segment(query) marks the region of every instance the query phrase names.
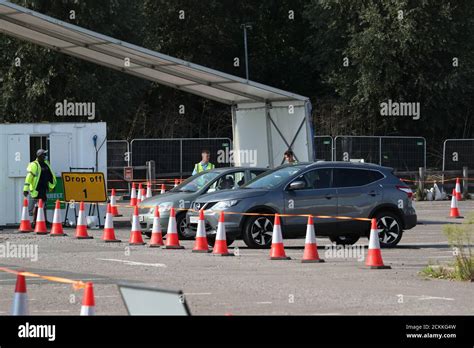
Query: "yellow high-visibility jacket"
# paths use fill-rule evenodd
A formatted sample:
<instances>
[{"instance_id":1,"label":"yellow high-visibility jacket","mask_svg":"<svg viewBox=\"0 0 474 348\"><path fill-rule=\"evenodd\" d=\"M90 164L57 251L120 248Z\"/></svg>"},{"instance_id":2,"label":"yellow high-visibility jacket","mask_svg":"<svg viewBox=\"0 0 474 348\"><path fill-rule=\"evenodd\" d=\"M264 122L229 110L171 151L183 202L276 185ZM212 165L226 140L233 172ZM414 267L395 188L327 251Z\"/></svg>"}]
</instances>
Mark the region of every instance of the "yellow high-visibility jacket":
<instances>
[{"instance_id":1,"label":"yellow high-visibility jacket","mask_svg":"<svg viewBox=\"0 0 474 348\"><path fill-rule=\"evenodd\" d=\"M23 191L29 191L32 198L36 198L38 196L38 192L36 189L40 178L41 172L41 166L38 160L34 160L36 161L30 162L27 168L27 177L26 175ZM49 190L51 191L55 188L57 180L55 175L51 168L50 163L45 160L45 162L49 169L51 173L53 183L49 182L48 183Z\"/></svg>"},{"instance_id":2,"label":"yellow high-visibility jacket","mask_svg":"<svg viewBox=\"0 0 474 348\"><path fill-rule=\"evenodd\" d=\"M199 173L205 170L202 165L200 161L199 163L195 164L195 170L194 168L195 173ZM209 162L206 168L206 170L211 170L215 168L214 164L213 164Z\"/></svg>"}]
</instances>

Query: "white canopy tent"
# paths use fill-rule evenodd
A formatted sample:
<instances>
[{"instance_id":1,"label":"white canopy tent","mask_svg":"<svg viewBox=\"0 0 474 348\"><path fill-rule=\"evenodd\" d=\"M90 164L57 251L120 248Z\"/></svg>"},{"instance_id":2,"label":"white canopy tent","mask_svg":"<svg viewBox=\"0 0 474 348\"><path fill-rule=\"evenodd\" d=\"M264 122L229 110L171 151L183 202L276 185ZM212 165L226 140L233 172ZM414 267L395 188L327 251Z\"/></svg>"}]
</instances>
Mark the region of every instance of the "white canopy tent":
<instances>
[{"instance_id":1,"label":"white canopy tent","mask_svg":"<svg viewBox=\"0 0 474 348\"><path fill-rule=\"evenodd\" d=\"M308 98L201 66L103 35L53 18L11 3L4 0L0 0L0 32L24 40L82 59L206 98L231 105L234 137L234 151L254 151L257 155L257 166L275 166L280 164L283 153L287 148L291 147L300 161L313 160L312 129L310 117L311 105ZM250 164L244 157L235 156L237 165Z\"/></svg>"}]
</instances>

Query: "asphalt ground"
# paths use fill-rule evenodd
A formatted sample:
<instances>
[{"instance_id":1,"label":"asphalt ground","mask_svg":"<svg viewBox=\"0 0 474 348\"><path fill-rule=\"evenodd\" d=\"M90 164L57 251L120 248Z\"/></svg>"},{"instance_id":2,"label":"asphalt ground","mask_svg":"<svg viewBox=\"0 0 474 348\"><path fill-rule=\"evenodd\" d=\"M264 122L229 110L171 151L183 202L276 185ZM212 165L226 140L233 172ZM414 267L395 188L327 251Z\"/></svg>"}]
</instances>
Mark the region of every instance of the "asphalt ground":
<instances>
[{"instance_id":1,"label":"asphalt ground","mask_svg":"<svg viewBox=\"0 0 474 348\"><path fill-rule=\"evenodd\" d=\"M329 254L328 239L318 238L319 254L327 262L303 265L300 261L303 253L304 239L285 240L286 252L292 259L288 261L269 261L269 250L248 249L242 241L236 241L230 248L238 253L233 258L191 253L193 241L182 241L185 250L167 250L138 246L128 246L129 229L126 215L117 222L116 235L124 242L107 244L100 241L101 230L89 230L94 240L74 240L74 229L64 229L70 236L53 238L31 234L19 234L12 230L0 230L0 244L38 246L38 260L23 258L0 258L0 266L48 275L93 282L96 296L96 313L100 315L123 315L127 314L116 284L122 281L165 289L182 290L191 313L197 315L337 315L342 314L363 315L403 315L474 315L474 283L426 278L418 273L429 263L444 263L453 260L453 251L442 231L443 225L463 223L461 219L448 219L450 202L415 202L420 224L413 229L406 231L397 249L382 249L383 261L393 268L388 270L370 270L363 265L368 241L362 237L357 244L362 255ZM78 315L80 311L82 291L73 289L71 285L34 278L27 278L30 315ZM15 283L15 275L0 271L0 315L9 315ZM459 202L460 212L466 214L474 209L474 201ZM121 212L127 215L132 211L121 207Z\"/></svg>"}]
</instances>

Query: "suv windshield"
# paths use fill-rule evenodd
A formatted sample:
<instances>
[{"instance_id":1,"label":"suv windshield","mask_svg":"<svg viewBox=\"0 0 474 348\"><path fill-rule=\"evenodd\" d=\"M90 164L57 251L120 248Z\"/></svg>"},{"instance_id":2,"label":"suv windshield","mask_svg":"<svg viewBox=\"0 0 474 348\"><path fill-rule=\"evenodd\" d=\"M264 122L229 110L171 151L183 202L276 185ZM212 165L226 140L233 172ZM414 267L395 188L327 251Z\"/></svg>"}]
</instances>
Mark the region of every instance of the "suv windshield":
<instances>
[{"instance_id":1,"label":"suv windshield","mask_svg":"<svg viewBox=\"0 0 474 348\"><path fill-rule=\"evenodd\" d=\"M175 188L170 191L172 192L197 192L210 182L221 174L218 172L208 172L206 171L201 173L196 176L189 178Z\"/></svg>"},{"instance_id":2,"label":"suv windshield","mask_svg":"<svg viewBox=\"0 0 474 348\"><path fill-rule=\"evenodd\" d=\"M299 165L293 165L291 166L287 166L266 172L257 177L241 187L242 188L252 188L256 189L260 188L269 189L280 185L283 181L297 173L306 166Z\"/></svg>"}]
</instances>

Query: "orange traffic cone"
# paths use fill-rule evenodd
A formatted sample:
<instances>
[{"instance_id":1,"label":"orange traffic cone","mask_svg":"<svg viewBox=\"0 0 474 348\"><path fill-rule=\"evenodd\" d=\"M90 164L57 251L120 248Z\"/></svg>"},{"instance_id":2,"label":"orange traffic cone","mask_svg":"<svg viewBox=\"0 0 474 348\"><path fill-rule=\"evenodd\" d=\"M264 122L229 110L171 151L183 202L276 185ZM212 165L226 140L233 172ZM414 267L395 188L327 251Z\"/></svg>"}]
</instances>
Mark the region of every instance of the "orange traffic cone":
<instances>
[{"instance_id":1,"label":"orange traffic cone","mask_svg":"<svg viewBox=\"0 0 474 348\"><path fill-rule=\"evenodd\" d=\"M303 257L301 261L303 263L321 263L325 261L321 259L320 260L318 252L315 233L313 219L314 218L310 215L308 218L306 237L305 243L305 247Z\"/></svg>"},{"instance_id":2,"label":"orange traffic cone","mask_svg":"<svg viewBox=\"0 0 474 348\"><path fill-rule=\"evenodd\" d=\"M93 239L93 236L88 235L86 218L85 213L85 211L84 202L80 202L79 212L77 220L77 223L75 237L77 239Z\"/></svg>"},{"instance_id":3,"label":"orange traffic cone","mask_svg":"<svg viewBox=\"0 0 474 348\"><path fill-rule=\"evenodd\" d=\"M199 210L199 218L196 235L195 240L194 248L193 248L192 252L197 253L208 253L210 252L207 240L207 237L205 227L205 222L203 210Z\"/></svg>"},{"instance_id":4,"label":"orange traffic cone","mask_svg":"<svg viewBox=\"0 0 474 348\"><path fill-rule=\"evenodd\" d=\"M228 250L227 243L225 227L224 214L221 210L218 223L218 227L216 235L215 242L212 253L213 255L224 256L234 256L234 253L230 253Z\"/></svg>"},{"instance_id":5,"label":"orange traffic cone","mask_svg":"<svg viewBox=\"0 0 474 348\"><path fill-rule=\"evenodd\" d=\"M91 316L95 315L95 301L93 287L93 283L91 282L87 282L84 289L84 294L82 302L81 310L80 315L83 316Z\"/></svg>"},{"instance_id":6,"label":"orange traffic cone","mask_svg":"<svg viewBox=\"0 0 474 348\"><path fill-rule=\"evenodd\" d=\"M275 214L274 225L272 236L272 242L270 254L270 260L290 260L291 258L286 256L284 248L283 239L281 229L280 218L278 214Z\"/></svg>"},{"instance_id":7,"label":"orange traffic cone","mask_svg":"<svg viewBox=\"0 0 474 348\"><path fill-rule=\"evenodd\" d=\"M121 240L117 239L116 240L115 233L113 223L113 216L111 212L111 207L110 203L108 204L107 205L107 211L104 226L103 234L101 239L105 242L109 243L112 242L121 242Z\"/></svg>"},{"instance_id":8,"label":"orange traffic cone","mask_svg":"<svg viewBox=\"0 0 474 348\"><path fill-rule=\"evenodd\" d=\"M458 178L456 178L456 183L455 187L456 197L457 201L462 201L462 196L460 183L460 179Z\"/></svg>"},{"instance_id":9,"label":"orange traffic cone","mask_svg":"<svg viewBox=\"0 0 474 348\"><path fill-rule=\"evenodd\" d=\"M365 265L373 269L391 269L391 266L384 265L382 257L380 248L379 235L379 231L377 227L377 223L375 218L371 218L371 226L369 244L368 252Z\"/></svg>"},{"instance_id":10,"label":"orange traffic cone","mask_svg":"<svg viewBox=\"0 0 474 348\"><path fill-rule=\"evenodd\" d=\"M184 247L180 245L177 230L175 211L173 207L171 207L169 220L165 244L163 247L165 249L184 249Z\"/></svg>"},{"instance_id":11,"label":"orange traffic cone","mask_svg":"<svg viewBox=\"0 0 474 348\"><path fill-rule=\"evenodd\" d=\"M60 202L59 200L56 200L55 208L54 213L52 226L50 234L50 236L54 237L59 236L66 236L66 235L63 230L61 215L61 211Z\"/></svg>"},{"instance_id":12,"label":"orange traffic cone","mask_svg":"<svg viewBox=\"0 0 474 348\"><path fill-rule=\"evenodd\" d=\"M27 293L25 276L18 273L17 277L15 290L14 297L11 309L11 315L20 316L29 315L28 306L28 300Z\"/></svg>"},{"instance_id":13,"label":"orange traffic cone","mask_svg":"<svg viewBox=\"0 0 474 348\"><path fill-rule=\"evenodd\" d=\"M31 232L33 231L29 215L28 206L28 199L24 197L23 203L21 220L18 232L25 233Z\"/></svg>"},{"instance_id":14,"label":"orange traffic cone","mask_svg":"<svg viewBox=\"0 0 474 348\"><path fill-rule=\"evenodd\" d=\"M43 207L43 200L39 198L37 210L37 214L34 232L38 235L43 235L48 234Z\"/></svg>"},{"instance_id":15,"label":"orange traffic cone","mask_svg":"<svg viewBox=\"0 0 474 348\"><path fill-rule=\"evenodd\" d=\"M142 188L141 193L141 199L143 202L146 198L146 192L145 188Z\"/></svg>"},{"instance_id":16,"label":"orange traffic cone","mask_svg":"<svg viewBox=\"0 0 474 348\"><path fill-rule=\"evenodd\" d=\"M154 211L154 218L153 222L151 238L150 243L150 247L160 247L164 245L162 235L161 224L160 220L159 207L160 206L156 205Z\"/></svg>"},{"instance_id":17,"label":"orange traffic cone","mask_svg":"<svg viewBox=\"0 0 474 348\"><path fill-rule=\"evenodd\" d=\"M132 224L130 237L129 241L129 245L143 245L145 244L142 237L142 233L141 228L139 223L138 210L138 206L134 206L134 212L132 218Z\"/></svg>"},{"instance_id":18,"label":"orange traffic cone","mask_svg":"<svg viewBox=\"0 0 474 348\"><path fill-rule=\"evenodd\" d=\"M162 183L161 186L160 194L164 194L166 192L165 187L164 183L163 185Z\"/></svg>"},{"instance_id":19,"label":"orange traffic cone","mask_svg":"<svg viewBox=\"0 0 474 348\"><path fill-rule=\"evenodd\" d=\"M110 202L112 210L112 215L115 217L123 216L120 214L119 213L116 201L116 193L115 189L112 189L111 193Z\"/></svg>"},{"instance_id":20,"label":"orange traffic cone","mask_svg":"<svg viewBox=\"0 0 474 348\"><path fill-rule=\"evenodd\" d=\"M135 183L132 183L132 185L130 197L130 206L135 206L137 204L137 200L136 193Z\"/></svg>"},{"instance_id":21,"label":"orange traffic cone","mask_svg":"<svg viewBox=\"0 0 474 348\"><path fill-rule=\"evenodd\" d=\"M151 182L147 182L146 196L144 197L149 198L153 197L152 196L152 191Z\"/></svg>"},{"instance_id":22,"label":"orange traffic cone","mask_svg":"<svg viewBox=\"0 0 474 348\"><path fill-rule=\"evenodd\" d=\"M141 201L142 201L144 197L142 197L143 187L142 188L142 183L139 183L139 186L137 192L138 190L137 195L137 204L141 203Z\"/></svg>"},{"instance_id":23,"label":"orange traffic cone","mask_svg":"<svg viewBox=\"0 0 474 348\"><path fill-rule=\"evenodd\" d=\"M453 188L452 195L450 213L450 218L463 218L460 214L458 207L455 188L454 190Z\"/></svg>"}]
</instances>

